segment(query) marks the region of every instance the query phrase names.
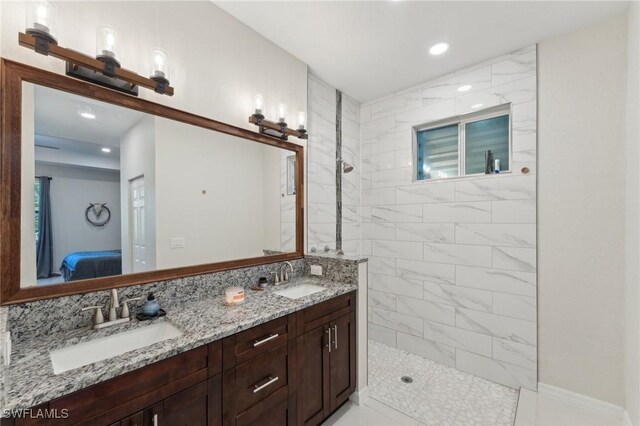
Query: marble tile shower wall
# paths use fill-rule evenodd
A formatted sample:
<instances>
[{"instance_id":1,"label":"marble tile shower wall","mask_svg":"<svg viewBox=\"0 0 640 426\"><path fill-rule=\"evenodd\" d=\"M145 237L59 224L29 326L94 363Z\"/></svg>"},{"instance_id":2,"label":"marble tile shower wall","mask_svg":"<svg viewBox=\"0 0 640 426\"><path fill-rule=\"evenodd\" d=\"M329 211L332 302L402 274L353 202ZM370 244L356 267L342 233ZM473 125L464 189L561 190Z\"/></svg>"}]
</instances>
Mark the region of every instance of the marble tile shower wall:
<instances>
[{"instance_id":1,"label":"marble tile shower wall","mask_svg":"<svg viewBox=\"0 0 640 426\"><path fill-rule=\"evenodd\" d=\"M307 183L308 189L308 216L307 251L314 247L321 252L326 245L334 251L336 244L336 89L309 73L308 78L308 126L309 130ZM343 249L346 254L358 255L360 247L360 172L359 168L360 158L360 104L343 94L342 99L342 159L356 166L352 173L342 175L342 223Z\"/></svg>"},{"instance_id":2,"label":"marble tile shower wall","mask_svg":"<svg viewBox=\"0 0 640 426\"><path fill-rule=\"evenodd\" d=\"M361 106L362 198L362 254L369 256L369 337L375 340L509 386L535 389L537 385L536 329L536 47L532 46ZM412 182L412 126L471 112L471 105L482 104L484 108L512 103L512 173L435 182ZM456 89L465 83L473 86L462 94ZM520 170L526 166L531 172L525 175Z\"/></svg>"}]
</instances>

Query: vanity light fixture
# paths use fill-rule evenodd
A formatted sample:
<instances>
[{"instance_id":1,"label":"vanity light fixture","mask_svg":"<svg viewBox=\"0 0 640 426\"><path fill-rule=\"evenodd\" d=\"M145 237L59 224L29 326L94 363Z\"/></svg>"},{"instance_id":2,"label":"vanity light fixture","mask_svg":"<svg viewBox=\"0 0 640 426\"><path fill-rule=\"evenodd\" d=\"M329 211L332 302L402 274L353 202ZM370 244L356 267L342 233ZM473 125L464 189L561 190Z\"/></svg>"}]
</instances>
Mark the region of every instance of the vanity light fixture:
<instances>
[{"instance_id":1,"label":"vanity light fixture","mask_svg":"<svg viewBox=\"0 0 640 426\"><path fill-rule=\"evenodd\" d=\"M46 54L49 45L57 45L57 41L54 35L56 30L57 8L52 2L45 0L27 2L26 15L26 23L27 27L25 32L36 40L35 51Z\"/></svg>"},{"instance_id":2,"label":"vanity light fixture","mask_svg":"<svg viewBox=\"0 0 640 426\"><path fill-rule=\"evenodd\" d=\"M267 135L282 140L288 140L288 136L294 136L300 139L309 139L304 127L305 123L305 116L304 112L298 112L298 129L296 130L289 128L286 122L287 114L286 105L280 104L278 111L278 121L275 122L265 119L264 113L264 98L260 95L256 95L254 99L254 112L249 118L249 122L259 127L259 133Z\"/></svg>"},{"instance_id":3,"label":"vanity light fixture","mask_svg":"<svg viewBox=\"0 0 640 426\"><path fill-rule=\"evenodd\" d=\"M111 151L111 149L107 147L104 147L100 150L102 150L102 152L106 153L110 153Z\"/></svg>"},{"instance_id":4,"label":"vanity light fixture","mask_svg":"<svg viewBox=\"0 0 640 426\"><path fill-rule=\"evenodd\" d=\"M155 91L158 93L163 94L169 84L170 72L170 64L167 52L159 48L155 48L152 52L152 67L150 79L156 82L156 86Z\"/></svg>"},{"instance_id":5,"label":"vanity light fixture","mask_svg":"<svg viewBox=\"0 0 640 426\"><path fill-rule=\"evenodd\" d=\"M254 103L254 107L255 107L253 115L262 119L264 118L263 112L264 106L264 98L259 94L255 96Z\"/></svg>"},{"instance_id":6,"label":"vanity light fixture","mask_svg":"<svg viewBox=\"0 0 640 426\"><path fill-rule=\"evenodd\" d=\"M483 105L482 103L478 103L473 105L472 104L471 109L478 109L482 107Z\"/></svg>"},{"instance_id":7,"label":"vanity light fixture","mask_svg":"<svg viewBox=\"0 0 640 426\"><path fill-rule=\"evenodd\" d=\"M73 77L123 92L131 95L138 96L138 86L144 87L172 97L175 89L169 85L168 74L169 66L168 57L164 51L157 49L153 50L151 78L147 78L129 70L122 68L118 59L118 45L119 37L118 33L114 28L103 26L98 28L96 41L97 53L95 58L73 50L59 46L55 37L56 11L55 5L47 0L27 1L27 24L25 33L19 33L19 45L32 49L41 54L58 58L66 62L66 74Z\"/></svg>"},{"instance_id":8,"label":"vanity light fixture","mask_svg":"<svg viewBox=\"0 0 640 426\"><path fill-rule=\"evenodd\" d=\"M469 91L472 87L473 86L466 84L468 85L463 85L458 88L457 90L460 92L464 92Z\"/></svg>"}]
</instances>

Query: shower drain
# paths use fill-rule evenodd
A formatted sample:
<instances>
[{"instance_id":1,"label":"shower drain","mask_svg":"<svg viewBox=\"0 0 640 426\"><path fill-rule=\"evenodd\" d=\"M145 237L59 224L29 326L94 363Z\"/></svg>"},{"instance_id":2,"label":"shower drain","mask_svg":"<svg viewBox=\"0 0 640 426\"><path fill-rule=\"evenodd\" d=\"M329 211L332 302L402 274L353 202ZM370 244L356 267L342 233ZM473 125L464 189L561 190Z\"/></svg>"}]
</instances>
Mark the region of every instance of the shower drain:
<instances>
[{"instance_id":1,"label":"shower drain","mask_svg":"<svg viewBox=\"0 0 640 426\"><path fill-rule=\"evenodd\" d=\"M409 376L402 376L401 379L402 382L408 384L413 383L413 379Z\"/></svg>"}]
</instances>

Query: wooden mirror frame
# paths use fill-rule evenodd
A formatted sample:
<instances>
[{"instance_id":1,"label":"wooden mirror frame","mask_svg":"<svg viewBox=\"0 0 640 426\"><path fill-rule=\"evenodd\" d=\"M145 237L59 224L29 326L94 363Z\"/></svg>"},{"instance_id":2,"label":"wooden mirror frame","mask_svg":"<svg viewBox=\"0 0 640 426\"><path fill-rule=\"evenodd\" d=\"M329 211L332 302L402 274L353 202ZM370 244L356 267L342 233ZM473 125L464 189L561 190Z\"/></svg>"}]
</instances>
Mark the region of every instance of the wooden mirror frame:
<instances>
[{"instance_id":1,"label":"wooden mirror frame","mask_svg":"<svg viewBox=\"0 0 640 426\"><path fill-rule=\"evenodd\" d=\"M0 305L6 305L141 284L252 266L303 258L304 228L304 161L303 146L273 138L245 129L155 103L92 84L9 60L0 57L0 301ZM21 230L21 187L22 85L23 81L71 93L161 117L295 152L297 168L296 173L296 252L145 272L68 282L63 284L20 288Z\"/></svg>"}]
</instances>

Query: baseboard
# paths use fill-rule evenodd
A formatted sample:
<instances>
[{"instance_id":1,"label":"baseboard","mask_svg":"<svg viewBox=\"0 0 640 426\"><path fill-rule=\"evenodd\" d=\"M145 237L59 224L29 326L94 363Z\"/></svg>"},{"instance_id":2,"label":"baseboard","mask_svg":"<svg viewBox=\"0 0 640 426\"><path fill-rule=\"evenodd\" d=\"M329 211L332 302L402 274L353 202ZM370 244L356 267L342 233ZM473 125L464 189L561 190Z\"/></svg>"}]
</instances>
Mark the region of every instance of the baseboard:
<instances>
[{"instance_id":1,"label":"baseboard","mask_svg":"<svg viewBox=\"0 0 640 426\"><path fill-rule=\"evenodd\" d=\"M593 410L619 417L622 421L629 417L624 408L615 404L600 400L581 394L551 385L538 382L538 394L545 394L559 398L571 403L580 405Z\"/></svg>"},{"instance_id":2,"label":"baseboard","mask_svg":"<svg viewBox=\"0 0 640 426\"><path fill-rule=\"evenodd\" d=\"M364 387L363 389L357 390L351 395L349 399L355 404L358 405L364 404L369 397L368 394L368 387Z\"/></svg>"}]
</instances>

